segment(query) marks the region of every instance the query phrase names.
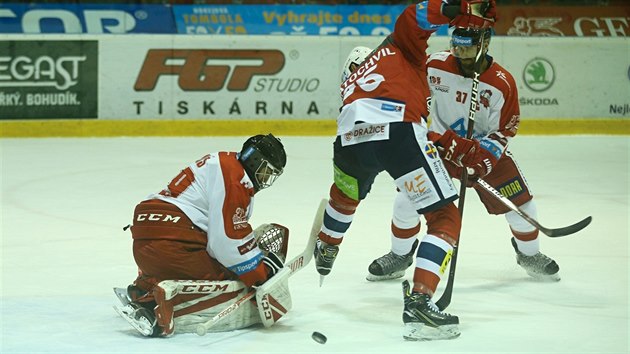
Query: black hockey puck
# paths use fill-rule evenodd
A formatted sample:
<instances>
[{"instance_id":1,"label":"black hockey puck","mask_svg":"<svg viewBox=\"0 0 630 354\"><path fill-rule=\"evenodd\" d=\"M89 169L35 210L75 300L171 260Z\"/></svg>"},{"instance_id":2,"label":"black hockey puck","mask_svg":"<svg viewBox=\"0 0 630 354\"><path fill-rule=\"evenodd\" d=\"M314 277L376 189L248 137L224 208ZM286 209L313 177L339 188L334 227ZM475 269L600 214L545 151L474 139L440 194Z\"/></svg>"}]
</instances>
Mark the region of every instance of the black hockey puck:
<instances>
[{"instance_id":1,"label":"black hockey puck","mask_svg":"<svg viewBox=\"0 0 630 354\"><path fill-rule=\"evenodd\" d=\"M312 334L312 339L317 342L321 344L325 344L327 341L327 337L321 333L316 331L315 330Z\"/></svg>"}]
</instances>

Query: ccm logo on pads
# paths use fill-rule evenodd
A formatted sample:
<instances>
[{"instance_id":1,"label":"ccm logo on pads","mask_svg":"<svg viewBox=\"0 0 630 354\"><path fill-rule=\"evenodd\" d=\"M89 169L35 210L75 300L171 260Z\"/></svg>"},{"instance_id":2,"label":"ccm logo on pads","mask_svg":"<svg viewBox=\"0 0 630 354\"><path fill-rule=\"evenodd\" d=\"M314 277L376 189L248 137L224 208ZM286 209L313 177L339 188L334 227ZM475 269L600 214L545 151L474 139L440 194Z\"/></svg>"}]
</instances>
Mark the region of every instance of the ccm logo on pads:
<instances>
[{"instance_id":1,"label":"ccm logo on pads","mask_svg":"<svg viewBox=\"0 0 630 354\"><path fill-rule=\"evenodd\" d=\"M137 91L153 91L161 75L173 75L178 76L178 86L185 91L217 91L222 89L227 81L227 91L246 91L254 75L272 75L278 73L284 67L285 61L284 54L278 50L187 50L153 49L148 51L144 62L133 89Z\"/></svg>"},{"instance_id":2,"label":"ccm logo on pads","mask_svg":"<svg viewBox=\"0 0 630 354\"><path fill-rule=\"evenodd\" d=\"M151 213L149 214L137 214L136 221L156 221L169 222L176 223L182 218L179 216L174 216L166 214L163 214Z\"/></svg>"}]
</instances>

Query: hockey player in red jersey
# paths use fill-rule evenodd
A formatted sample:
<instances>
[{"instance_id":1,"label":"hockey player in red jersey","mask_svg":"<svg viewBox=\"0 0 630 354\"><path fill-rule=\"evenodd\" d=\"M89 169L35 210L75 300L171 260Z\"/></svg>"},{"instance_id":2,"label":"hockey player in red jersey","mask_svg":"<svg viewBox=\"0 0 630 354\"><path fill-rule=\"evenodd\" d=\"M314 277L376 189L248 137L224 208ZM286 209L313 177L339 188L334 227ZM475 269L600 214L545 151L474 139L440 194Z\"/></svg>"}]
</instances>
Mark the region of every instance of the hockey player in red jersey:
<instances>
[{"instance_id":1,"label":"hockey player in red jersey","mask_svg":"<svg viewBox=\"0 0 630 354\"><path fill-rule=\"evenodd\" d=\"M479 97L473 134L475 149L462 159L463 165L442 153L446 160L445 165L453 178L460 178L463 167L467 167L469 173L468 186L474 188L489 214L505 215L512 234L511 242L515 250L517 263L532 277L545 280L559 280L557 263L540 252L538 230L475 183L476 178L482 178L505 196L527 214L536 218L537 209L529 186L508 147L508 143L516 134L519 126L520 112L516 82L511 74L487 54L491 33L490 29L482 30L465 29L459 28L452 33L451 50L430 55L427 63L429 84L432 96L431 122L429 135L439 148L445 146L443 142L458 136L466 136L468 111L470 106L470 90L474 71L473 67L477 53L481 50ZM392 223L392 248L390 252L371 263L367 279L374 281L401 277L412 262L416 235L420 227L420 220L405 196L400 193L396 198ZM431 228L431 221L427 219L427 227Z\"/></svg>"},{"instance_id":2,"label":"hockey player in red jersey","mask_svg":"<svg viewBox=\"0 0 630 354\"><path fill-rule=\"evenodd\" d=\"M427 99L429 95L426 73L426 58L427 40L438 27L447 24L471 27L489 27L494 23L495 1L451 1L429 0L406 8L396 21L394 32L340 85L343 105L337 120L337 137L334 143L334 182L330 189L330 196L314 256L317 270L322 277L330 273L345 233L349 228L358 205L368 195L375 177L384 170L394 179L395 184L417 213L432 221L431 226L420 244L412 287L407 282L403 283L405 307L402 318L406 328L404 339L415 340L447 339L459 336L458 318L438 310L431 299L459 236L461 220L453 201L457 198L457 193L447 172L432 143L427 138ZM463 155L476 144L471 140L457 138L458 144L455 155Z\"/></svg>"},{"instance_id":3,"label":"hockey player in red jersey","mask_svg":"<svg viewBox=\"0 0 630 354\"><path fill-rule=\"evenodd\" d=\"M207 319L236 300L237 296L253 286L261 285L283 267L284 255L260 247L260 235L272 229L288 237L288 230L278 225L267 224L263 227L253 230L249 222L253 209L253 196L261 190L270 187L282 173L286 163L286 154L282 143L271 134L254 136L246 140L240 152L219 152L207 154L181 171L161 192L150 195L136 206L131 230L133 241L133 255L139 270L138 278L128 288L128 303L117 312L145 336L165 336L173 334L175 330L194 332L195 325ZM232 321L223 321L222 329L234 329L261 322L254 305L241 307L241 313ZM180 318L188 318L180 322L182 329L175 326ZM184 295L176 298L178 291ZM190 281L183 284L180 280Z\"/></svg>"}]
</instances>

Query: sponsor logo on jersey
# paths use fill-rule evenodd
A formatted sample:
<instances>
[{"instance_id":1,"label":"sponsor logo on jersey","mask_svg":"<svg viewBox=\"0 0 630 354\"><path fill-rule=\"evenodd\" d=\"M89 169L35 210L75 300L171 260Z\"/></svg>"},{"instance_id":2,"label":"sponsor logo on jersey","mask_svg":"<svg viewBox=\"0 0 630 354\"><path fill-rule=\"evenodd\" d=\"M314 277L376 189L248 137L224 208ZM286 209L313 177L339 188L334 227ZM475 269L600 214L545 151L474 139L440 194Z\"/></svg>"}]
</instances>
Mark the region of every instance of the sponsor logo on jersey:
<instances>
[{"instance_id":1,"label":"sponsor logo on jersey","mask_svg":"<svg viewBox=\"0 0 630 354\"><path fill-rule=\"evenodd\" d=\"M238 246L238 248L237 248L240 254L243 255L249 252L254 249L257 245L256 239L254 238L252 238L252 239L245 243L245 244Z\"/></svg>"},{"instance_id":2,"label":"sponsor logo on jersey","mask_svg":"<svg viewBox=\"0 0 630 354\"><path fill-rule=\"evenodd\" d=\"M414 175L412 180L409 180L405 181L405 186L406 190L410 193L421 194L425 192L427 188L425 184L427 181L426 175L424 173L420 173L416 175Z\"/></svg>"},{"instance_id":3,"label":"sponsor logo on jersey","mask_svg":"<svg viewBox=\"0 0 630 354\"><path fill-rule=\"evenodd\" d=\"M430 143L428 143L424 148L426 155L433 159L437 158L439 156L438 153L437 149Z\"/></svg>"},{"instance_id":4,"label":"sponsor logo on jersey","mask_svg":"<svg viewBox=\"0 0 630 354\"><path fill-rule=\"evenodd\" d=\"M489 152L498 160L503 152L501 148L496 144L499 144L495 141L491 139L483 139L479 141L480 145L480 147L488 151Z\"/></svg>"},{"instance_id":5,"label":"sponsor logo on jersey","mask_svg":"<svg viewBox=\"0 0 630 354\"><path fill-rule=\"evenodd\" d=\"M387 140L389 137L389 133L388 124L356 124L353 130L345 134L342 142L342 146L352 145L370 141L383 140Z\"/></svg>"},{"instance_id":6,"label":"sponsor logo on jersey","mask_svg":"<svg viewBox=\"0 0 630 354\"><path fill-rule=\"evenodd\" d=\"M428 80L431 87L432 85L433 89L441 92L448 93L449 91L449 86L445 85L442 85L440 76L435 76L431 75L433 76L429 76Z\"/></svg>"},{"instance_id":7,"label":"sponsor logo on jersey","mask_svg":"<svg viewBox=\"0 0 630 354\"><path fill-rule=\"evenodd\" d=\"M233 227L235 231L236 230L243 229L247 227L247 217L246 213L244 209L240 207L238 207L235 212L232 218Z\"/></svg>"},{"instance_id":8,"label":"sponsor logo on jersey","mask_svg":"<svg viewBox=\"0 0 630 354\"><path fill-rule=\"evenodd\" d=\"M239 264L229 267L229 269L238 275L251 271L257 267L260 262L262 258L262 254L258 254L257 256Z\"/></svg>"},{"instance_id":9,"label":"sponsor logo on jersey","mask_svg":"<svg viewBox=\"0 0 630 354\"><path fill-rule=\"evenodd\" d=\"M543 92L551 88L555 80L555 70L552 64L549 60L539 57L535 57L527 63L523 71L523 80L525 84L531 91L538 92Z\"/></svg>"},{"instance_id":10,"label":"sponsor logo on jersey","mask_svg":"<svg viewBox=\"0 0 630 354\"><path fill-rule=\"evenodd\" d=\"M502 195L510 199L517 196L521 194L525 191L523 183L518 176L501 185L497 189Z\"/></svg>"},{"instance_id":11,"label":"sponsor logo on jersey","mask_svg":"<svg viewBox=\"0 0 630 354\"><path fill-rule=\"evenodd\" d=\"M381 110L385 111L398 112L402 112L402 110L403 106L399 105L389 104L382 104L381 106Z\"/></svg>"}]
</instances>

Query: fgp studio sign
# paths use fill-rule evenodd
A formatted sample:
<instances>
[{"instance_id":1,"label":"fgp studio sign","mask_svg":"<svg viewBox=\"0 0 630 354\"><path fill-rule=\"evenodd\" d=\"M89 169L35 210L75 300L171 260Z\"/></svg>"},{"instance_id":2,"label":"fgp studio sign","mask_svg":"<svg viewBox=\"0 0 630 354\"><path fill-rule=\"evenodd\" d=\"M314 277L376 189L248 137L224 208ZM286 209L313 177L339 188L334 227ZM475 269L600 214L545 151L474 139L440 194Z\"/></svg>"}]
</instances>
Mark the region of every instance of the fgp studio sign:
<instances>
[{"instance_id":1,"label":"fgp studio sign","mask_svg":"<svg viewBox=\"0 0 630 354\"><path fill-rule=\"evenodd\" d=\"M0 119L47 118L97 118L97 102L98 45L96 41L0 41Z\"/></svg>"}]
</instances>

